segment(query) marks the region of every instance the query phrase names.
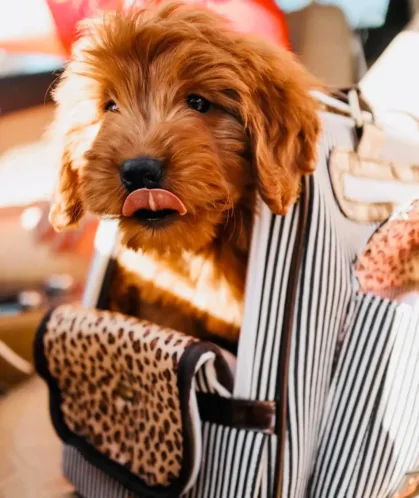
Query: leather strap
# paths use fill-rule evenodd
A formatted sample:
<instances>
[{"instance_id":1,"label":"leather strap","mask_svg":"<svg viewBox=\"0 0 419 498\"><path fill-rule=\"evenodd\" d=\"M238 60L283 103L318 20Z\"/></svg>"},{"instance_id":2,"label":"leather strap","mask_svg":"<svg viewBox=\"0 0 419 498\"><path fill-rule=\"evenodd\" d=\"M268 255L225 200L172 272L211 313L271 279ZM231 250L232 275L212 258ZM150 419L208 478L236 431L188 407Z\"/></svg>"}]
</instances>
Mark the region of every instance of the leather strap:
<instances>
[{"instance_id":1,"label":"leather strap","mask_svg":"<svg viewBox=\"0 0 419 498\"><path fill-rule=\"evenodd\" d=\"M285 445L286 437L289 365L291 346L292 333L295 314L294 312L301 264L305 242L310 200L310 178L306 176L303 179L302 192L300 200L300 208L297 232L293 253L289 278L287 288L287 297L285 307L287 313L285 317L281 336L281 340L278 371L277 376L277 389L276 398L278 407L275 431L278 437L275 480L274 487L276 498L281 498L282 494L283 473L284 465Z\"/></svg>"},{"instance_id":2,"label":"leather strap","mask_svg":"<svg viewBox=\"0 0 419 498\"><path fill-rule=\"evenodd\" d=\"M330 90L330 94L335 98L349 105L349 93L355 90L358 95L359 102L360 108L363 111L373 114L373 110L369 104L364 98L358 86L348 87L350 88L338 89L334 89Z\"/></svg>"},{"instance_id":3,"label":"leather strap","mask_svg":"<svg viewBox=\"0 0 419 498\"><path fill-rule=\"evenodd\" d=\"M198 404L201 420L204 421L236 428L263 432L269 434L274 434L276 415L276 402L226 398L208 393L197 392L197 396Z\"/></svg>"}]
</instances>

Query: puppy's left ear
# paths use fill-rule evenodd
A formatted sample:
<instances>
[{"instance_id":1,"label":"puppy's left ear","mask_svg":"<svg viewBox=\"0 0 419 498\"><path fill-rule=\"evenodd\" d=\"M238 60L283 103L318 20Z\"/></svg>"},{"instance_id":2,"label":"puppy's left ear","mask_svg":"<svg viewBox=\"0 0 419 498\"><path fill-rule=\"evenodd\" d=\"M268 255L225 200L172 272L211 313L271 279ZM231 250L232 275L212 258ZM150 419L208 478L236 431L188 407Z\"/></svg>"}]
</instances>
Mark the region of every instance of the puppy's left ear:
<instances>
[{"instance_id":1,"label":"puppy's left ear","mask_svg":"<svg viewBox=\"0 0 419 498\"><path fill-rule=\"evenodd\" d=\"M283 215L298 198L302 176L313 172L316 165L317 142L320 130L319 118L317 114L318 106L314 98L310 95L309 91L319 86L303 67L299 64L289 52L261 41L247 40L242 40L246 47L241 51L248 52L245 56L248 62L245 80L249 93L242 103L242 114L249 133L259 192L264 200L273 212Z\"/></svg>"},{"instance_id":2,"label":"puppy's left ear","mask_svg":"<svg viewBox=\"0 0 419 498\"><path fill-rule=\"evenodd\" d=\"M55 119L49 131L49 136L55 146L55 151L57 156L58 176L57 182L53 193L49 218L51 224L57 232L76 225L84 213L80 192L79 171L83 158L84 149L83 144L86 126L84 125L85 113L82 106L73 95L83 95L80 88L75 88L74 83L77 83L77 78L70 75L71 66L66 71L54 93L54 98L57 104ZM74 89L80 90L75 93Z\"/></svg>"},{"instance_id":3,"label":"puppy's left ear","mask_svg":"<svg viewBox=\"0 0 419 498\"><path fill-rule=\"evenodd\" d=\"M72 161L67 150L64 150L59 173L58 183L53 195L49 217L50 222L56 231L60 231L75 225L79 222L83 215L84 211L79 191L79 185L78 172L72 168Z\"/></svg>"}]
</instances>

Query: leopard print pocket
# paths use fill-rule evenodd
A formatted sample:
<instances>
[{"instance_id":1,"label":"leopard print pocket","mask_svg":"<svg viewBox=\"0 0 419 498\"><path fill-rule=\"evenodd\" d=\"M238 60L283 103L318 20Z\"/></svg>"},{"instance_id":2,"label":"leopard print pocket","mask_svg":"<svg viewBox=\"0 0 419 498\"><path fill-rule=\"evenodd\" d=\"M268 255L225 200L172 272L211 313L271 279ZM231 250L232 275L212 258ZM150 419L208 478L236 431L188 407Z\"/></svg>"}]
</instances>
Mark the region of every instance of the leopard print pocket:
<instances>
[{"instance_id":1,"label":"leopard print pocket","mask_svg":"<svg viewBox=\"0 0 419 498\"><path fill-rule=\"evenodd\" d=\"M406 293L419 291L419 200L415 200L399 207L376 231L371 237L362 253L358 256L355 267L355 272L361 291L372 293L379 297L397 299Z\"/></svg>"},{"instance_id":2,"label":"leopard print pocket","mask_svg":"<svg viewBox=\"0 0 419 498\"><path fill-rule=\"evenodd\" d=\"M57 308L46 317L37 334L35 352L37 370L50 386L51 414L56 431L63 441L78 448L89 461L120 481L139 495L152 490L155 496L177 496L192 484L200 461L200 423L196 405L194 383L196 374L208 371L208 379L226 395L231 387L231 379L217 347L177 332L162 329L155 325L113 312L83 309L75 306L66 305ZM226 386L217 379L219 373L224 380Z\"/></svg>"}]
</instances>

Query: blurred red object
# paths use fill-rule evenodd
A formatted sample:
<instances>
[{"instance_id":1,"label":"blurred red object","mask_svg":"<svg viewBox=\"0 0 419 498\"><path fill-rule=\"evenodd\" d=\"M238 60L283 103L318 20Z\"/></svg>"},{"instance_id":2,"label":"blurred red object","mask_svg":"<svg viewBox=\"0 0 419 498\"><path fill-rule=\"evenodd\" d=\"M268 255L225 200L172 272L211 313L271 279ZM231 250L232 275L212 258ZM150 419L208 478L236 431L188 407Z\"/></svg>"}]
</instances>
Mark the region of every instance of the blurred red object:
<instances>
[{"instance_id":1,"label":"blurred red object","mask_svg":"<svg viewBox=\"0 0 419 498\"><path fill-rule=\"evenodd\" d=\"M71 51L71 47L77 36L77 26L80 21L86 18L92 17L100 11L107 10L113 10L121 8L124 4L124 0L46 0L54 20L58 36L67 56Z\"/></svg>"},{"instance_id":2,"label":"blurred red object","mask_svg":"<svg viewBox=\"0 0 419 498\"><path fill-rule=\"evenodd\" d=\"M276 5L273 0L185 0L190 3L200 3L229 19L238 31L260 35L286 48L290 48L288 33L285 16ZM46 0L54 18L59 37L67 53L70 51L76 35L76 26L79 21L92 15L99 10L109 10L123 7L124 0ZM135 5L140 6L146 2L134 1ZM156 0L156 4L162 3L163 0Z\"/></svg>"},{"instance_id":3,"label":"blurred red object","mask_svg":"<svg viewBox=\"0 0 419 498\"><path fill-rule=\"evenodd\" d=\"M273 0L183 0L184 2L202 4L230 20L237 31L254 34L262 37L280 45L285 48L291 49L285 15L278 7ZM160 3L163 0L156 0Z\"/></svg>"},{"instance_id":4,"label":"blurred red object","mask_svg":"<svg viewBox=\"0 0 419 498\"><path fill-rule=\"evenodd\" d=\"M71 47L77 36L77 25L83 19L96 16L100 11L117 9L133 4L140 6L145 4L148 0L14 0L21 4L21 9L4 9L0 1L0 47L11 53L19 52L52 54L68 57L71 51ZM290 44L285 16L272 0L183 0L192 3L203 4L218 13L227 17L238 31L260 35L290 50ZM22 20L21 12L26 12L27 16ZM155 0L157 4L164 0Z\"/></svg>"}]
</instances>

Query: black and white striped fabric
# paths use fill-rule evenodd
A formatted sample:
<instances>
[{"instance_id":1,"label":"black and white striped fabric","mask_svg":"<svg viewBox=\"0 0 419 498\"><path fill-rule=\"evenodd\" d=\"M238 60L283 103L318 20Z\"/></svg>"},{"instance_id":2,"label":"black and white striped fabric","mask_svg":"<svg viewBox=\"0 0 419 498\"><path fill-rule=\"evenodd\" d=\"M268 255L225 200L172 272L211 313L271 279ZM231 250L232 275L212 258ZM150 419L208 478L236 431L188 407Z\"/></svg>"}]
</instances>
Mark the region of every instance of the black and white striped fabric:
<instances>
[{"instance_id":1,"label":"black and white striped fabric","mask_svg":"<svg viewBox=\"0 0 419 498\"><path fill-rule=\"evenodd\" d=\"M282 477L278 480L279 436L203 423L203 456L201 468L196 484L186 495L190 498L390 498L406 472L419 464L419 311L404 305L357 293L353 271L353 260L376 228L373 224L358 224L345 218L334 197L328 174L328 160L331 150L337 146L353 150L355 145L354 123L350 118L324 113L322 139L319 145L319 165L308 190L308 214L293 310L287 298L294 250L297 242L302 200L284 218L274 215L263 205L255 222L248 274L244 318L237 361L234 396L238 398L277 401L284 380L280 376L280 354L286 321L292 320L287 394L286 429ZM86 481L97 479L97 470L89 469L75 450L66 449L65 467L66 474L85 498L104 498L129 497L111 483L108 487L96 484L99 494ZM342 344L337 362L338 344Z\"/></svg>"},{"instance_id":2,"label":"black and white striped fabric","mask_svg":"<svg viewBox=\"0 0 419 498\"><path fill-rule=\"evenodd\" d=\"M353 286L352 265L357 250L364 245L374 229L373 225L360 226L346 219L337 206L331 187L328 172L328 159L331 149L336 146L353 149L355 136L353 122L349 119L329 114L323 116L323 136L319 148L319 164L310 186L309 214L294 311L288 385L287 427L282 488L282 498L307 497L316 461L322 422L324 418L331 386L336 345L344 329L346 317L354 294ZM243 333L244 337L239 350L235 396L273 400L277 399L281 380L277 378L280 345L286 316L287 287L296 234L298 213L302 205L298 205L284 218L272 215L267 209L263 209L259 223L263 233L257 233L253 245ZM267 446L259 497L276 497L277 467L276 440L272 437ZM248 336L253 343L251 347L245 342Z\"/></svg>"},{"instance_id":3,"label":"black and white striped fabric","mask_svg":"<svg viewBox=\"0 0 419 498\"><path fill-rule=\"evenodd\" d=\"M370 296L356 295L353 301L347 325L347 337L329 395L328 404L324 419L310 496L320 498L346 496L355 498L392 496L407 471L415 468L419 463L419 311L404 304L398 304Z\"/></svg>"},{"instance_id":4,"label":"black and white striped fabric","mask_svg":"<svg viewBox=\"0 0 419 498\"><path fill-rule=\"evenodd\" d=\"M130 498L130 493L121 486L120 483L110 477L96 467L90 464L81 454L78 450L73 447L68 445L64 445L63 458L63 473L75 487L79 495L84 498Z\"/></svg>"}]
</instances>

